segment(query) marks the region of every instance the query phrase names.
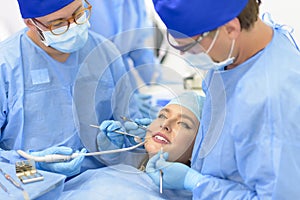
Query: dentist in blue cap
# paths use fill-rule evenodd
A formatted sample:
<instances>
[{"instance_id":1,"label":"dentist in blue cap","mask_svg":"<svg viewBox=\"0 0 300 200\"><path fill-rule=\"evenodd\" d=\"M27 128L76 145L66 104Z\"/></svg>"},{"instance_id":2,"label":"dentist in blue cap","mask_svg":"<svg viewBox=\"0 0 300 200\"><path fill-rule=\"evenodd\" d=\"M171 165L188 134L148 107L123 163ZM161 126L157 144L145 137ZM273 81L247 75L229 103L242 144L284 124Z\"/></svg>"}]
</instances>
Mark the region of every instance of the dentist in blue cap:
<instances>
[{"instance_id":1,"label":"dentist in blue cap","mask_svg":"<svg viewBox=\"0 0 300 200\"><path fill-rule=\"evenodd\" d=\"M89 26L89 19L92 7L87 0L57 0L53 1L45 0L18 0L21 15L27 27L4 41L0 45L0 161L13 163L22 158L15 151L20 149L24 150L35 156L44 156L50 154L64 154L69 155L76 151L86 152L85 146L90 142L95 143L97 131L92 136L89 123L100 123L105 119L114 118L116 109L123 114L131 107L127 105L127 97L133 90L129 81L123 78L126 72L120 55L115 46L108 40L88 30ZM105 166L93 157L80 156L67 162L51 163L36 163L38 169L64 174L71 177L87 169ZM123 99L124 104L115 105L115 99ZM138 112L132 109L131 114L139 116ZM86 95L91 91L90 97ZM81 137L85 134L89 136Z\"/></svg>"},{"instance_id":2,"label":"dentist in blue cap","mask_svg":"<svg viewBox=\"0 0 300 200\"><path fill-rule=\"evenodd\" d=\"M195 143L191 160L191 168L181 164L168 161L167 157L162 158L155 156L148 162L147 169L148 174L155 182L159 184L159 170L163 171L163 187L174 189L186 189L193 192L193 199L283 199L299 199L300 193L297 185L300 178L300 124L298 120L300 113L300 75L300 52L290 33L284 27L273 22L270 18L266 20L258 18L260 0L172 0L153 0L155 8L168 30L167 37L171 46L179 50L185 56L186 60L196 67L208 70L208 74L202 84L206 97L203 108L201 124Z\"/></svg>"}]
</instances>

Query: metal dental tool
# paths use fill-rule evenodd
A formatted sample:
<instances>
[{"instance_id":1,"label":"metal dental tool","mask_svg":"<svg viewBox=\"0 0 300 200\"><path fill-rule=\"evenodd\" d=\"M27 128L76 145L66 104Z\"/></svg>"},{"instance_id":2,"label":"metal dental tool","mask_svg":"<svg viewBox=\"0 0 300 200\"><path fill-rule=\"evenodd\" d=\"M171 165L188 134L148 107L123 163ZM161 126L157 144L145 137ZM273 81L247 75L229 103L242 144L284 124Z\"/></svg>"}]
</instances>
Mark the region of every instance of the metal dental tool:
<instances>
[{"instance_id":1,"label":"metal dental tool","mask_svg":"<svg viewBox=\"0 0 300 200\"><path fill-rule=\"evenodd\" d=\"M149 131L147 127L142 125L138 124L132 120L124 116L120 116L120 118L124 121L132 122L137 124L139 128L143 129L144 130Z\"/></svg>"},{"instance_id":2,"label":"metal dental tool","mask_svg":"<svg viewBox=\"0 0 300 200\"><path fill-rule=\"evenodd\" d=\"M160 171L160 194L164 193L163 192L163 173L161 169Z\"/></svg>"},{"instance_id":3,"label":"metal dental tool","mask_svg":"<svg viewBox=\"0 0 300 200\"><path fill-rule=\"evenodd\" d=\"M9 194L8 190L0 181L0 186L5 192Z\"/></svg>"},{"instance_id":4,"label":"metal dental tool","mask_svg":"<svg viewBox=\"0 0 300 200\"><path fill-rule=\"evenodd\" d=\"M8 174L6 173L0 168L0 174L1 172L3 176L8 180L16 187L19 189L24 190L22 186L16 181Z\"/></svg>"},{"instance_id":5,"label":"metal dental tool","mask_svg":"<svg viewBox=\"0 0 300 200\"><path fill-rule=\"evenodd\" d=\"M93 156L106 154L117 153L121 152L128 151L132 150L141 146L144 145L145 141L143 142L141 142L136 145L130 147L119 149L110 150L97 152L83 153L74 153L70 155L53 154L44 156L34 156L27 153L21 150L17 150L18 153L23 157L30 160L34 160L36 162L64 162L70 160L79 156Z\"/></svg>"},{"instance_id":6,"label":"metal dental tool","mask_svg":"<svg viewBox=\"0 0 300 200\"><path fill-rule=\"evenodd\" d=\"M133 137L134 137L135 142L139 143L142 142L142 138L138 136L131 134L130 134L126 132L116 130L112 131L120 134L127 135ZM99 126L95 125L90 125L90 126L95 128L99 128Z\"/></svg>"},{"instance_id":7,"label":"metal dental tool","mask_svg":"<svg viewBox=\"0 0 300 200\"><path fill-rule=\"evenodd\" d=\"M160 170L160 177L159 181L160 187L160 194L164 193L163 192L163 172L160 168L159 172ZM163 147L161 147L161 150L160 159L163 159Z\"/></svg>"},{"instance_id":8,"label":"metal dental tool","mask_svg":"<svg viewBox=\"0 0 300 200\"><path fill-rule=\"evenodd\" d=\"M8 174L6 173L0 168L0 173L10 182L17 188L21 190L23 192L23 196L25 200L29 200L29 196L28 194L21 185L20 183L19 183L15 180Z\"/></svg>"}]
</instances>

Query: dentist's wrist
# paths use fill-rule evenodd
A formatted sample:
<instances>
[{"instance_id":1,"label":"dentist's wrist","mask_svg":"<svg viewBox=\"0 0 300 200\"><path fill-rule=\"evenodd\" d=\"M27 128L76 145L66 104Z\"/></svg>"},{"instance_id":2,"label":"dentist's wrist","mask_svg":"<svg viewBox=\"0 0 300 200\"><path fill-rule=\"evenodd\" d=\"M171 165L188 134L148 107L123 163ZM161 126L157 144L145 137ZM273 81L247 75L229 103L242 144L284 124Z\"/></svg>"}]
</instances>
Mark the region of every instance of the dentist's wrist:
<instances>
[{"instance_id":1,"label":"dentist's wrist","mask_svg":"<svg viewBox=\"0 0 300 200\"><path fill-rule=\"evenodd\" d=\"M203 177L204 176L200 174L200 173L193 169L189 169L185 178L184 183L184 188L187 190L192 191L196 188Z\"/></svg>"}]
</instances>

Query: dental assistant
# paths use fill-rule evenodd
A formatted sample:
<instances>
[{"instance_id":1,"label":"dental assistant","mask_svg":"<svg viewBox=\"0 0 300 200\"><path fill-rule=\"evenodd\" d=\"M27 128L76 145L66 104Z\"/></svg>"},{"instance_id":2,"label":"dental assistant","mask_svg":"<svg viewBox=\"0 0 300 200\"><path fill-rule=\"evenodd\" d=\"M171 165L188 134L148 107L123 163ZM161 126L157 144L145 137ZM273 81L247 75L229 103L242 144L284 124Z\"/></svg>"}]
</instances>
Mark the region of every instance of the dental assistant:
<instances>
[{"instance_id":1,"label":"dental assistant","mask_svg":"<svg viewBox=\"0 0 300 200\"><path fill-rule=\"evenodd\" d=\"M0 161L12 163L21 158L15 151L19 149L27 151L33 155L42 156L55 153L60 154L70 154L74 151L87 152L80 138L80 128L83 123L89 123L89 115L85 122L80 117L85 115L82 108L89 108L94 101L99 114L98 119L100 124L101 120L113 118L115 106L112 101L132 92L131 82L121 77L126 73L118 51L110 41L88 30L89 26L89 18L93 7L85 0L68 0L54 1L42 0L34 1L18 0L22 17L27 27L0 44ZM70 161L57 163L37 163L38 169L64 174L69 177L73 176L87 169L100 167L104 165L92 157L85 158L81 156ZM89 85L93 85L93 68L99 69L101 77L95 77L99 82L94 98L79 102L74 97L74 93L78 96L85 94L89 88L75 88L78 79ZM117 105L120 112L127 111L129 106L125 103ZM131 109L132 115L138 115L137 109Z\"/></svg>"},{"instance_id":2,"label":"dental assistant","mask_svg":"<svg viewBox=\"0 0 300 200\"><path fill-rule=\"evenodd\" d=\"M164 183L171 188L188 188L193 181L194 185L190 189L193 193L193 199L299 199L300 193L297 184L300 178L300 125L298 121L300 114L300 75L300 52L291 35L283 26L276 24L271 20L263 21L258 17L261 0L230 0L226 1L196 0L185 1L181 0L170 1L162 0L154 0L155 9L168 28L170 44L185 54L191 54L187 58L195 67L204 68L209 71L203 83L203 88L206 95L206 100L204 104L200 129L195 142L190 168L184 165L167 161L162 162L152 158L148 163L148 172L154 181L158 182L158 169L162 169L164 174ZM176 181L172 180L171 175L179 177Z\"/></svg>"}]
</instances>

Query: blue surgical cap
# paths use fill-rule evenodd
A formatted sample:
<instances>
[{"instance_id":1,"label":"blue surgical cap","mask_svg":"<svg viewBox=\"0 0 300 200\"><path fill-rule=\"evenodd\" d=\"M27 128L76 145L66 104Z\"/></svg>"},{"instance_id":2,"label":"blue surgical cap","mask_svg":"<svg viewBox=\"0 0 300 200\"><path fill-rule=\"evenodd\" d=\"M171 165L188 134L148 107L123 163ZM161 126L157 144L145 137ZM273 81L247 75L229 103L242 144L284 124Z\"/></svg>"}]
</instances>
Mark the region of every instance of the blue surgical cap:
<instances>
[{"instance_id":1,"label":"blue surgical cap","mask_svg":"<svg viewBox=\"0 0 300 200\"><path fill-rule=\"evenodd\" d=\"M248 0L153 0L154 5L156 11L172 35L177 38L181 38L190 37L201 34L208 31L211 31L225 24L239 15L248 3Z\"/></svg>"},{"instance_id":2,"label":"blue surgical cap","mask_svg":"<svg viewBox=\"0 0 300 200\"><path fill-rule=\"evenodd\" d=\"M76 0L18 0L20 11L23 19L30 18L35 18L44 16L54 12L66 6Z\"/></svg>"},{"instance_id":3,"label":"blue surgical cap","mask_svg":"<svg viewBox=\"0 0 300 200\"><path fill-rule=\"evenodd\" d=\"M203 103L205 98L202 96L201 96L194 92L185 92L174 98L166 105L169 105L174 104L182 106L190 110L196 117L200 122L202 111Z\"/></svg>"}]
</instances>

